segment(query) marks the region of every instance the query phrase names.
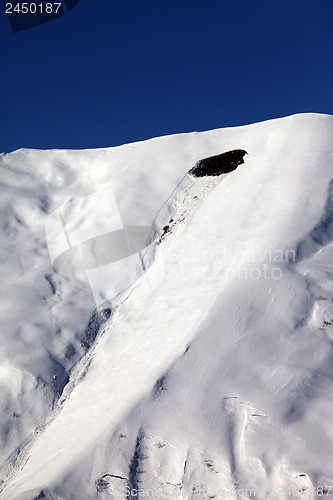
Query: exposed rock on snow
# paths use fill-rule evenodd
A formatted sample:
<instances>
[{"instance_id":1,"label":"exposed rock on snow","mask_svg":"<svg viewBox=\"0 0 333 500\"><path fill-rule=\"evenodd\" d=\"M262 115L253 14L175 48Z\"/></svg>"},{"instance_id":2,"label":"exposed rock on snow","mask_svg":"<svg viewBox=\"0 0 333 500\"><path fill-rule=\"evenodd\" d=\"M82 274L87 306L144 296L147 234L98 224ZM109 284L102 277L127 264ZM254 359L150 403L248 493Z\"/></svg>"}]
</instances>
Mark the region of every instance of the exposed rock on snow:
<instances>
[{"instance_id":1,"label":"exposed rock on snow","mask_svg":"<svg viewBox=\"0 0 333 500\"><path fill-rule=\"evenodd\" d=\"M222 174L229 173L235 170L239 165L244 163L244 156L248 154L245 150L239 149L227 152L207 158L198 161L196 165L189 171L189 174L195 177L210 176L218 176Z\"/></svg>"}]
</instances>

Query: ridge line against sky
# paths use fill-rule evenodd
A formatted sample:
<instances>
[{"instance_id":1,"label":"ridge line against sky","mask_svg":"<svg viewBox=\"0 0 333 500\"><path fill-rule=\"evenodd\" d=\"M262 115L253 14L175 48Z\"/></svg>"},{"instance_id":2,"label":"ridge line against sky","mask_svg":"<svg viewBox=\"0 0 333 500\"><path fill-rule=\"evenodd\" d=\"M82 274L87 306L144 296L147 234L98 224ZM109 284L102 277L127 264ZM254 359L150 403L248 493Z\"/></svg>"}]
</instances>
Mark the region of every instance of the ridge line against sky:
<instances>
[{"instance_id":1,"label":"ridge line against sky","mask_svg":"<svg viewBox=\"0 0 333 500\"><path fill-rule=\"evenodd\" d=\"M287 119L298 116L311 115L316 115L320 116L333 117L333 115L326 113L310 113L296 113L292 115L284 116L241 125L228 127L220 127L216 129L210 129L201 131L197 130L185 132L178 132L166 134L161 136L157 136L149 137L136 141L129 143L119 144L119 145L91 148L44 148L27 148L23 147L16 150L11 151L10 153L15 153L21 151L19 150L26 151L92 151L105 150L124 147L131 145L131 146L149 141L157 140L174 136L191 134L202 133L208 133L219 130L231 129L259 125L266 122L270 122ZM0 152L0 155L9 153L4 152Z\"/></svg>"},{"instance_id":2,"label":"ridge line against sky","mask_svg":"<svg viewBox=\"0 0 333 500\"><path fill-rule=\"evenodd\" d=\"M333 4L330 0L284 0L267 2L263 0L224 2L219 0L182 2L157 3L151 0L139 3L104 0L80 0L76 7L58 19L22 32L12 33L2 4L0 8L0 32L2 71L0 86L0 150L7 152L23 147L37 149L81 149L109 147L165 135L239 126L304 112L333 114L331 91L333 87L333 69L331 63Z\"/></svg>"}]
</instances>

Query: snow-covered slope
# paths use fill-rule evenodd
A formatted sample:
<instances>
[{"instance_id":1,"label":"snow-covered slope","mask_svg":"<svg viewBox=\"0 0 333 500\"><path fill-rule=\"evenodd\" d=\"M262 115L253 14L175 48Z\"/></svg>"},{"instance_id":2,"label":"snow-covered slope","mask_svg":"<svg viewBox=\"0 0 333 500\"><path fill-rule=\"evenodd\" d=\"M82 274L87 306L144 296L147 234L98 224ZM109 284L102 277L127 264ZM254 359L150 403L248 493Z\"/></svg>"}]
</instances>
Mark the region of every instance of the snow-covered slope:
<instances>
[{"instance_id":1,"label":"snow-covered slope","mask_svg":"<svg viewBox=\"0 0 333 500\"><path fill-rule=\"evenodd\" d=\"M2 192L1 211L1 333L1 406L2 498L32 499L155 498L314 498L333 495L333 341L333 217L333 117L310 113L243 127L166 137L111 149L84 151L20 151L0 157ZM250 154L236 171L216 178L191 178L185 174L201 158L241 147Z\"/></svg>"}]
</instances>

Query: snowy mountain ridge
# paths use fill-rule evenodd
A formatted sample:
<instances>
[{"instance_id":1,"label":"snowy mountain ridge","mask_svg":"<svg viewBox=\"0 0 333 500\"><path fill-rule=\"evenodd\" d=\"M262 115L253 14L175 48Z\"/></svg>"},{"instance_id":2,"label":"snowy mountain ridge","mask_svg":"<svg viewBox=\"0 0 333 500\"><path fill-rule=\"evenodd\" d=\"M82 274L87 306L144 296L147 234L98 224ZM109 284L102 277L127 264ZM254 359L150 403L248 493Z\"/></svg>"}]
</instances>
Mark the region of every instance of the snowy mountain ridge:
<instances>
[{"instance_id":1,"label":"snowy mountain ridge","mask_svg":"<svg viewBox=\"0 0 333 500\"><path fill-rule=\"evenodd\" d=\"M291 498L315 498L332 493L332 348L333 332L332 253L333 118L327 115L299 115L243 127L167 137L107 150L75 151L20 151L0 157L0 169L4 195L1 207L2 255L1 269L2 283L1 421L3 498L54 498L69 499L163 497L170 498ZM190 179L186 172L201 158L238 148L248 151L245 163L229 174L212 178ZM73 270L52 269L51 256L65 255ZM148 228L155 228L148 247L142 243ZM87 268L78 266L76 260L83 248L87 253L81 261ZM111 312L92 318L93 310ZM80 247L80 237L90 241L89 246Z\"/></svg>"}]
</instances>

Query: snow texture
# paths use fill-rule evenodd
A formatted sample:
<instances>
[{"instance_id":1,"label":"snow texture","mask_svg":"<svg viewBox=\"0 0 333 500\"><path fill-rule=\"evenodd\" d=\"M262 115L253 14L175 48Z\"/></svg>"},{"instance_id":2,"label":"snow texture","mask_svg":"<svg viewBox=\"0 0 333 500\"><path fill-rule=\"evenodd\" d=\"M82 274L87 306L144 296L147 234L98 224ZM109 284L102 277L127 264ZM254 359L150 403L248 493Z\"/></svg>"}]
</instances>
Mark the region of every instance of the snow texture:
<instances>
[{"instance_id":1,"label":"snow texture","mask_svg":"<svg viewBox=\"0 0 333 500\"><path fill-rule=\"evenodd\" d=\"M45 151L23 150L0 156L1 193L1 285L0 410L1 498L27 500L126 498L210 499L215 498L300 499L333 498L333 217L333 117L308 113L242 127L165 137L109 149L78 151ZM187 173L199 159L238 149L247 150L246 162L230 173L196 178Z\"/></svg>"}]
</instances>

